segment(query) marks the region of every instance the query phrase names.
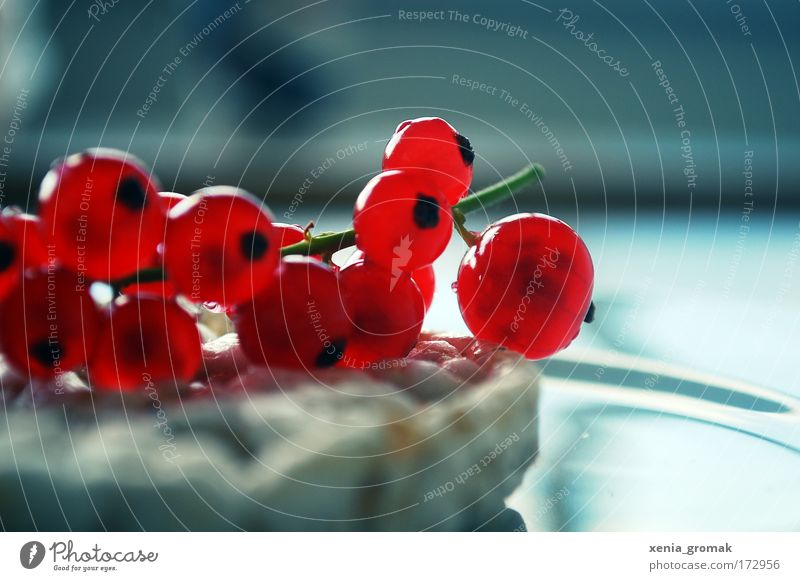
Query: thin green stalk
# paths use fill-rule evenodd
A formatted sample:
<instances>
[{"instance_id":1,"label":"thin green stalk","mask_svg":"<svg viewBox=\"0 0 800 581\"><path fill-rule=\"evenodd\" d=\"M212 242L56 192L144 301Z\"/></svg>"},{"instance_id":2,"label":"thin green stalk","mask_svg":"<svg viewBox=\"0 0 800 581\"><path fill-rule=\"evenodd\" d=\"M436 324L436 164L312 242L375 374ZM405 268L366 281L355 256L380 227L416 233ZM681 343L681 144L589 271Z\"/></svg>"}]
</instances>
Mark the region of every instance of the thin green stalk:
<instances>
[{"instance_id":1,"label":"thin green stalk","mask_svg":"<svg viewBox=\"0 0 800 581\"><path fill-rule=\"evenodd\" d=\"M538 164L533 164L512 175L471 195L464 198L455 205L454 209L466 214L495 205L509 198L517 191L528 185L541 180L544 176L544 168Z\"/></svg>"},{"instance_id":2,"label":"thin green stalk","mask_svg":"<svg viewBox=\"0 0 800 581\"><path fill-rule=\"evenodd\" d=\"M518 172L463 199L453 207L454 220L456 229L468 244L471 233L464 227L464 216L468 213L489 207L505 200L524 187L540 180L544 175L544 168L538 164L533 164ZM311 237L308 241L301 242L282 248L282 256L297 254L306 255L321 254L327 252L333 252L355 244L355 233L352 228L338 233L325 233Z\"/></svg>"},{"instance_id":3,"label":"thin green stalk","mask_svg":"<svg viewBox=\"0 0 800 581\"><path fill-rule=\"evenodd\" d=\"M453 207L454 227L462 238L469 244L474 243L474 234L465 227L466 214L490 207L507 199L524 187L541 180L544 175L544 168L538 164L532 164L507 178L465 197ZM293 255L330 255L339 250L355 245L355 231L351 228L340 232L327 232L311 236L305 241L282 248L282 256ZM165 276L163 270L159 267L144 269L135 274L113 282L114 289L118 293L125 287L134 283L154 282L164 280Z\"/></svg>"},{"instance_id":4,"label":"thin green stalk","mask_svg":"<svg viewBox=\"0 0 800 581\"><path fill-rule=\"evenodd\" d=\"M308 240L284 247L281 251L282 256L297 254L306 255L315 255L319 254L332 253L355 244L355 231L351 228L341 232L329 232L323 233L313 236Z\"/></svg>"}]
</instances>

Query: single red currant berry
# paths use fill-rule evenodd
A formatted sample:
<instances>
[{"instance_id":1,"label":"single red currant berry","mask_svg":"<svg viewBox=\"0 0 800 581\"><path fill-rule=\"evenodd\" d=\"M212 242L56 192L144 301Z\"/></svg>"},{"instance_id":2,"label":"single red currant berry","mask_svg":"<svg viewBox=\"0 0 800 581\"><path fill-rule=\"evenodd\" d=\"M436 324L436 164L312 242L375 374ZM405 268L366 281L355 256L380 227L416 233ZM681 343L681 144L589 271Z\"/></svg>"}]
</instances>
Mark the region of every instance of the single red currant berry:
<instances>
[{"instance_id":1,"label":"single red currant berry","mask_svg":"<svg viewBox=\"0 0 800 581\"><path fill-rule=\"evenodd\" d=\"M148 263L162 237L166 211L163 202L157 195L159 187L155 179L138 159L121 151L106 149L94 149L71 156L55 164L42 181L39 193L40 211L44 235L54 247L55 254L64 266L91 279L107 280L121 278L132 274Z\"/></svg>"},{"instance_id":2,"label":"single red currant berry","mask_svg":"<svg viewBox=\"0 0 800 581\"><path fill-rule=\"evenodd\" d=\"M7 212L8 208L3 214L5 222L13 233L18 247L22 255L22 264L24 268L35 268L47 266L49 261L49 255L47 245L41 230L41 222L38 216L17 211Z\"/></svg>"},{"instance_id":3,"label":"single red currant berry","mask_svg":"<svg viewBox=\"0 0 800 581\"><path fill-rule=\"evenodd\" d=\"M163 250L163 264L168 277L178 291L194 302L207 302L227 306L247 301L263 290L273 281L280 254L280 250L270 215L264 206L248 192L232 187L221 186L202 189L178 204L169 212L166 235Z\"/></svg>"},{"instance_id":4,"label":"single red currant berry","mask_svg":"<svg viewBox=\"0 0 800 581\"><path fill-rule=\"evenodd\" d=\"M298 225L293 225L281 223L272 223L278 233L279 245L281 248L305 241L305 232L303 228Z\"/></svg>"},{"instance_id":5,"label":"single red currant berry","mask_svg":"<svg viewBox=\"0 0 800 581\"><path fill-rule=\"evenodd\" d=\"M435 293L435 273L432 265L429 265L416 270L411 274L412 280L416 283L423 297L426 312L430 309Z\"/></svg>"},{"instance_id":6,"label":"single red currant berry","mask_svg":"<svg viewBox=\"0 0 800 581\"><path fill-rule=\"evenodd\" d=\"M341 360L353 329L339 298L337 278L330 268L314 258L291 256L282 260L277 272L277 281L248 303L237 305L234 311L234 321L243 351L254 364L276 367L315 369L333 366Z\"/></svg>"},{"instance_id":7,"label":"single red currant berry","mask_svg":"<svg viewBox=\"0 0 800 581\"><path fill-rule=\"evenodd\" d=\"M363 367L377 360L405 357L416 344L421 330L425 313L424 300L417 286L408 274L399 273L397 276L368 260L348 265L339 271L339 281L341 298L346 312L353 326L353 333L348 344L342 364L351 367Z\"/></svg>"},{"instance_id":8,"label":"single red currant berry","mask_svg":"<svg viewBox=\"0 0 800 581\"><path fill-rule=\"evenodd\" d=\"M421 172L410 170L382 172L370 180L355 203L353 224L356 234L356 245L375 263L394 272L410 272L432 263L444 251L452 235L453 223L451 208L441 193Z\"/></svg>"},{"instance_id":9,"label":"single red currant berry","mask_svg":"<svg viewBox=\"0 0 800 581\"><path fill-rule=\"evenodd\" d=\"M547 357L567 347L577 335L590 306L593 284L593 266L589 252L582 240L568 225L552 217L540 214L516 214L487 227L463 258L458 274L457 289L460 308L467 326L477 338L501 344L532 359Z\"/></svg>"},{"instance_id":10,"label":"single red currant berry","mask_svg":"<svg viewBox=\"0 0 800 581\"><path fill-rule=\"evenodd\" d=\"M432 265L428 265L412 272L411 275L412 280L416 283L423 297L426 312L430 309L435 293L435 272ZM343 268L358 262L363 262L366 256L364 252L357 249L347 258L342 267Z\"/></svg>"},{"instance_id":11,"label":"single red currant berry","mask_svg":"<svg viewBox=\"0 0 800 581\"><path fill-rule=\"evenodd\" d=\"M146 385L166 381L180 383L188 382L198 371L202 362L201 338L193 317L175 302L161 297L140 295L123 297L117 300L101 326L96 349L92 355L88 369L90 382L94 387L117 390L133 390Z\"/></svg>"},{"instance_id":12,"label":"single red currant berry","mask_svg":"<svg viewBox=\"0 0 800 581\"><path fill-rule=\"evenodd\" d=\"M429 171L432 180L443 193L451 205L455 204L466 194L472 181L474 154L469 140L454 129L449 123L438 117L425 117L406 121L399 125L386 147L383 158L383 170L418 168Z\"/></svg>"},{"instance_id":13,"label":"single red currant berry","mask_svg":"<svg viewBox=\"0 0 800 581\"><path fill-rule=\"evenodd\" d=\"M6 359L16 370L31 377L58 379L61 374L84 365L94 345L101 314L88 292L87 285L74 274L57 267L46 269L29 269L0 307L0 348Z\"/></svg>"},{"instance_id":14,"label":"single red currant berry","mask_svg":"<svg viewBox=\"0 0 800 581\"><path fill-rule=\"evenodd\" d=\"M7 216L0 216L0 300L7 296L14 288L17 285L21 275L23 258L17 231Z\"/></svg>"}]
</instances>

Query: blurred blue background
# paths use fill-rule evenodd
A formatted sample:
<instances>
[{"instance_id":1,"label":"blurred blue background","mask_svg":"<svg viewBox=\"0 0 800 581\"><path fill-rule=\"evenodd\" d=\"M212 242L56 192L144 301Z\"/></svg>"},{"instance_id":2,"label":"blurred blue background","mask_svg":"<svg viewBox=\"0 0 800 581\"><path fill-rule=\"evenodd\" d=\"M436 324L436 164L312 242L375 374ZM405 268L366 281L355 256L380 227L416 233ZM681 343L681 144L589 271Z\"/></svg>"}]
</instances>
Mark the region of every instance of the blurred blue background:
<instances>
[{"instance_id":1,"label":"blurred blue background","mask_svg":"<svg viewBox=\"0 0 800 581\"><path fill-rule=\"evenodd\" d=\"M335 0L310 3L226 1L174 2L7 0L0 11L1 119L10 118L21 91L26 91L22 128L13 143L12 200L28 194L54 157L97 144L131 149L152 165L166 186L183 191L198 188L209 175L277 199L292 195L311 170L345 146L366 142L367 147L317 178L308 193L326 201L343 187L348 198L377 166L384 141L401 119L428 114L443 115L473 140L478 154L476 184L483 184L535 158L550 170L539 202L570 206L639 207L742 206L744 152L753 150L760 208L769 208L781 186L780 203L795 203L798 183L798 81L792 58L797 52L800 11L795 2L675 2L623 1L557 3L510 0L494 3L397 1L375 3ZM682 146L689 145L696 185L687 184ZM683 106L685 128L678 128L675 108ZM430 13L423 21L410 16L419 10ZM669 103L665 79L677 100ZM616 71L599 57L619 63Z\"/></svg>"}]
</instances>

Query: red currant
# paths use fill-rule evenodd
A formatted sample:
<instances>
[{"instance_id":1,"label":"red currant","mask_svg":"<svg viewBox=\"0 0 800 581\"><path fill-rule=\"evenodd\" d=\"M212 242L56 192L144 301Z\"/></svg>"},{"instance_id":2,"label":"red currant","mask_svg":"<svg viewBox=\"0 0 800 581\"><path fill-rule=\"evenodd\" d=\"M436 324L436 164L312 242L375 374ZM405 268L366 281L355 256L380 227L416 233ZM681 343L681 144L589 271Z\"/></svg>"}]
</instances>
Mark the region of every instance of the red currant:
<instances>
[{"instance_id":1,"label":"red currant","mask_svg":"<svg viewBox=\"0 0 800 581\"><path fill-rule=\"evenodd\" d=\"M343 364L350 367L361 367L379 360L406 356L415 345L420 333L425 313L424 301L420 291L409 275L402 273L396 276L368 260L348 264L339 273L341 298L348 316L353 324L353 333L346 349Z\"/></svg>"},{"instance_id":2,"label":"red currant","mask_svg":"<svg viewBox=\"0 0 800 581\"><path fill-rule=\"evenodd\" d=\"M516 214L487 227L463 258L459 271L457 285L459 305L466 324L477 338L501 344L532 359L547 357L567 347L577 335L590 306L593 284L593 265L588 249L576 233L566 224L552 217L540 214Z\"/></svg>"},{"instance_id":3,"label":"red currant","mask_svg":"<svg viewBox=\"0 0 800 581\"><path fill-rule=\"evenodd\" d=\"M30 269L0 307L0 347L7 361L19 371L29 376L43 378L58 377L64 372L72 370L86 363L88 354L94 345L100 320L100 314L85 285L76 275L57 267L46 269Z\"/></svg>"},{"instance_id":4,"label":"red currant","mask_svg":"<svg viewBox=\"0 0 800 581\"><path fill-rule=\"evenodd\" d=\"M291 256L282 260L277 272L277 282L255 297L252 302L236 306L234 313L234 320L242 348L250 360L255 364L293 368L323 368L333 366L339 362L352 332L352 326L339 299L337 277L330 268L314 258Z\"/></svg>"},{"instance_id":5,"label":"red currant","mask_svg":"<svg viewBox=\"0 0 800 581\"><path fill-rule=\"evenodd\" d=\"M281 223L274 223L273 225L278 232L281 248L301 242L305 241L305 230L298 225L293 225Z\"/></svg>"},{"instance_id":6,"label":"red currant","mask_svg":"<svg viewBox=\"0 0 800 581\"><path fill-rule=\"evenodd\" d=\"M472 181L474 154L469 140L457 132L449 123L438 117L425 117L406 121L399 125L386 147L383 159L383 170L411 168L428 170L434 182L443 193L451 205L456 204L467 192Z\"/></svg>"},{"instance_id":7,"label":"red currant","mask_svg":"<svg viewBox=\"0 0 800 581\"><path fill-rule=\"evenodd\" d=\"M412 280L416 283L423 297L426 312L430 309L435 293L435 273L432 265L429 265L416 270L411 274Z\"/></svg>"},{"instance_id":8,"label":"red currant","mask_svg":"<svg viewBox=\"0 0 800 581\"><path fill-rule=\"evenodd\" d=\"M107 149L94 149L68 157L54 166L43 179L39 192L40 210L44 235L54 246L55 254L64 266L91 279L109 280L131 275L148 263L161 239L166 212L163 202L157 195L159 188L154 178L137 159L125 152Z\"/></svg>"},{"instance_id":9,"label":"red currant","mask_svg":"<svg viewBox=\"0 0 800 581\"><path fill-rule=\"evenodd\" d=\"M17 211L8 212L4 211L4 220L16 238L17 248L21 249L23 268L34 268L47 266L49 259L47 244L43 236L41 228L41 221L38 216Z\"/></svg>"},{"instance_id":10,"label":"red currant","mask_svg":"<svg viewBox=\"0 0 800 581\"><path fill-rule=\"evenodd\" d=\"M163 251L163 264L168 277L178 291L195 302L213 302L225 307L247 301L263 290L273 281L280 254L280 249L270 215L258 200L243 190L232 187L221 186L202 189L170 209Z\"/></svg>"},{"instance_id":11,"label":"red currant","mask_svg":"<svg viewBox=\"0 0 800 581\"><path fill-rule=\"evenodd\" d=\"M443 252L451 237L453 226L452 214L449 204L435 186L419 170L385 171L370 180L355 203L353 224L356 235L356 245L375 263L394 272L410 272L430 264Z\"/></svg>"},{"instance_id":12,"label":"red currant","mask_svg":"<svg viewBox=\"0 0 800 581\"><path fill-rule=\"evenodd\" d=\"M412 272L411 275L412 280L416 283L423 297L426 312L430 309L435 293L435 272L432 265L428 265ZM342 268L365 260L365 253L360 250L355 250L344 263Z\"/></svg>"},{"instance_id":13,"label":"red currant","mask_svg":"<svg viewBox=\"0 0 800 581\"><path fill-rule=\"evenodd\" d=\"M7 216L0 216L0 300L9 294L17 284L22 270L21 266L23 259L17 231Z\"/></svg>"},{"instance_id":14,"label":"red currant","mask_svg":"<svg viewBox=\"0 0 800 581\"><path fill-rule=\"evenodd\" d=\"M91 383L96 387L108 389L133 390L144 385L167 381L182 383L190 380L198 371L202 362L201 338L193 317L175 302L161 297L143 295L122 297L116 301L101 327L96 348L91 358L88 371Z\"/></svg>"}]
</instances>

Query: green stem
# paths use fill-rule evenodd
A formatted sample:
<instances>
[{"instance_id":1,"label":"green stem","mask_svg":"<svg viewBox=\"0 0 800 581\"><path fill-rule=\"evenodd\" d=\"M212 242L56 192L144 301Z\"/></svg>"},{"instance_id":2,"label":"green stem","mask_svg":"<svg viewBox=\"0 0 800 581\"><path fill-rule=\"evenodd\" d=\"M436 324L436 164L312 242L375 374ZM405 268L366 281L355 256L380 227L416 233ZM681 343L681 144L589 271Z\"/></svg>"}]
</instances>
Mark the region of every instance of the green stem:
<instances>
[{"instance_id":1,"label":"green stem","mask_svg":"<svg viewBox=\"0 0 800 581\"><path fill-rule=\"evenodd\" d=\"M477 235L466 227L466 216L459 208L453 207L453 217L454 227L456 231L468 246L474 246L477 242Z\"/></svg>"},{"instance_id":2,"label":"green stem","mask_svg":"<svg viewBox=\"0 0 800 581\"><path fill-rule=\"evenodd\" d=\"M530 184L540 180L544 175L544 168L538 164L533 164L518 172L463 199L453 206L455 228L469 245L472 235L464 226L465 214L489 207L507 199L517 191ZM297 254L306 255L320 254L331 251L336 251L355 244L355 233L352 228L338 233L326 233L314 236L309 240L282 248L282 256Z\"/></svg>"},{"instance_id":3,"label":"green stem","mask_svg":"<svg viewBox=\"0 0 800 581\"><path fill-rule=\"evenodd\" d=\"M509 198L516 192L528 185L541 180L544 175L544 168L538 164L533 164L496 183L465 197L453 207L454 227L467 244L474 243L475 235L465 227L466 214L492 206ZM293 255L330 255L339 250L355 245L355 231L351 228L340 232L327 232L312 236L305 241L281 248L282 256ZM153 282L164 280L165 276L162 267L144 269L128 277L114 281L112 285L117 294L129 284Z\"/></svg>"},{"instance_id":4,"label":"green stem","mask_svg":"<svg viewBox=\"0 0 800 581\"><path fill-rule=\"evenodd\" d=\"M540 165L535 163L512 175L471 195L464 198L455 205L454 209L466 214L495 205L509 198L517 191L530 184L541 180L544 176L544 168Z\"/></svg>"},{"instance_id":5,"label":"green stem","mask_svg":"<svg viewBox=\"0 0 800 581\"><path fill-rule=\"evenodd\" d=\"M281 249L282 256L297 254L308 255L312 255L328 253L332 253L355 244L355 231L351 228L341 232L328 232L313 236L309 240L284 247Z\"/></svg>"}]
</instances>

